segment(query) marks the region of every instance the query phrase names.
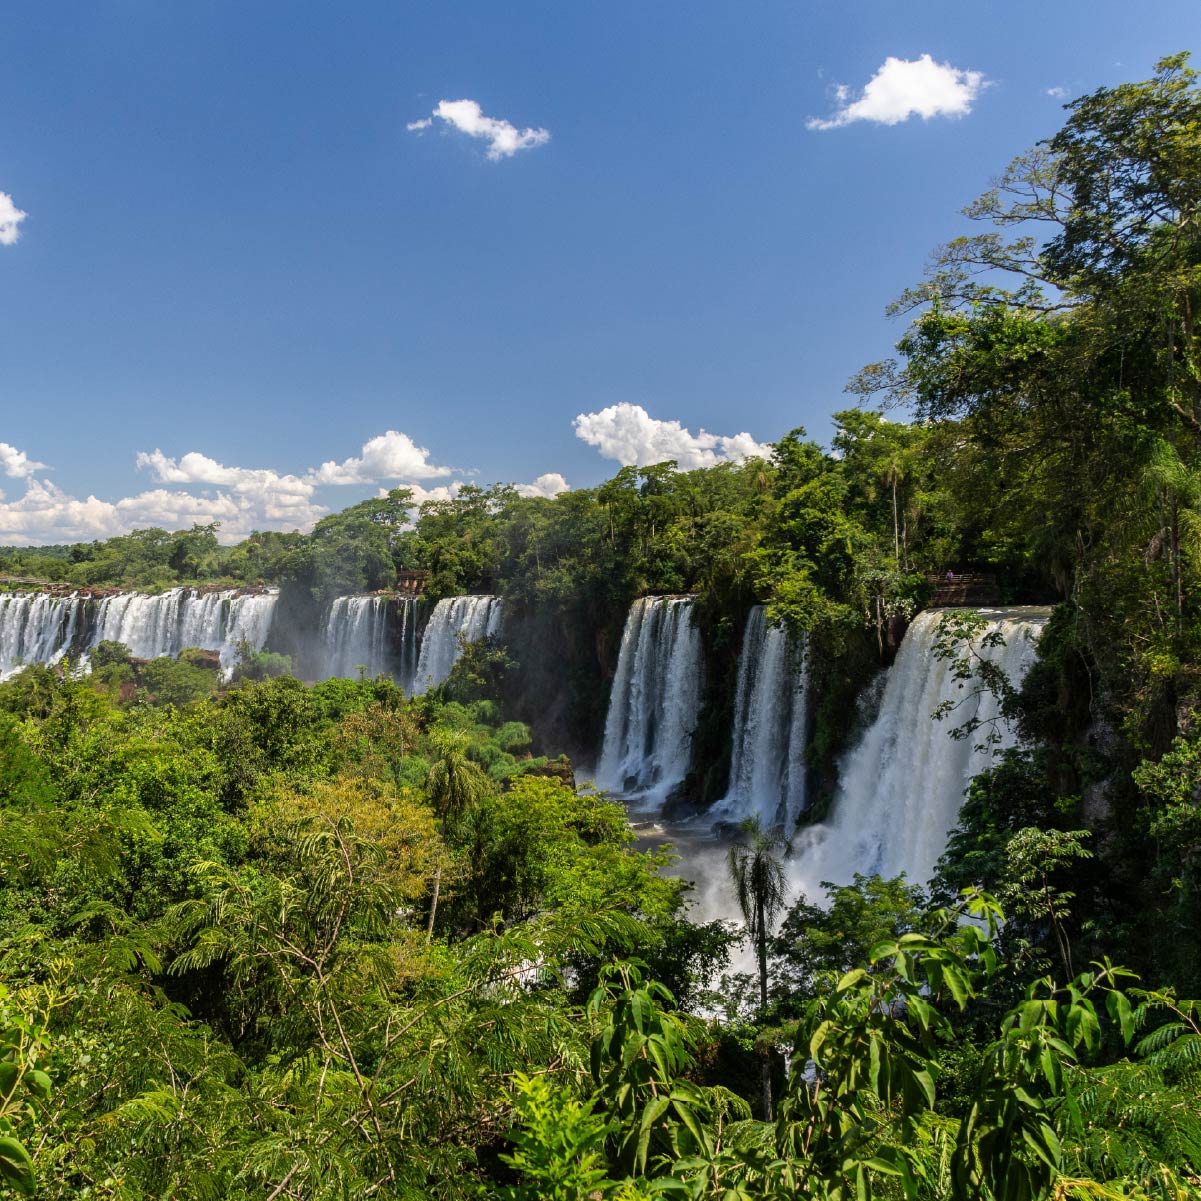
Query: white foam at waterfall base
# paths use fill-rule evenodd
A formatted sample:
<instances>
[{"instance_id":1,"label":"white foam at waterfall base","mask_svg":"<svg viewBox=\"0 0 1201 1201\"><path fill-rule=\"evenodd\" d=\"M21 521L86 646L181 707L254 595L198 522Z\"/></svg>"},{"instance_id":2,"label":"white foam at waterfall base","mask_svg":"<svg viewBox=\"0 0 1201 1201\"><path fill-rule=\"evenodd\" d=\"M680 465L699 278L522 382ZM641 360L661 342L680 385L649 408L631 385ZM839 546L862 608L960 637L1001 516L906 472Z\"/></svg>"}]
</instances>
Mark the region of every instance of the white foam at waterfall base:
<instances>
[{"instance_id":1,"label":"white foam at waterfall base","mask_svg":"<svg viewBox=\"0 0 1201 1201\"><path fill-rule=\"evenodd\" d=\"M686 596L640 598L633 603L625 625L610 700L602 752L596 773L597 785L652 808L660 804L686 776L691 756L691 743L698 719L701 690L702 659L700 634L693 619L693 597Z\"/></svg>"},{"instance_id":2,"label":"white foam at waterfall base","mask_svg":"<svg viewBox=\"0 0 1201 1201\"><path fill-rule=\"evenodd\" d=\"M712 818L734 822L756 817L765 828L777 825L790 831L806 807L805 782L805 755L809 684L807 646L796 644L782 628L767 624L765 606L755 606L748 616L739 658L729 782L726 797L712 809Z\"/></svg>"},{"instance_id":3,"label":"white foam at waterfall base","mask_svg":"<svg viewBox=\"0 0 1201 1201\"><path fill-rule=\"evenodd\" d=\"M500 598L490 595L467 595L443 599L437 603L424 632L413 685L413 694L420 694L443 683L449 675L461 652L459 638L472 642L499 635L503 609Z\"/></svg>"},{"instance_id":4,"label":"white foam at waterfall base","mask_svg":"<svg viewBox=\"0 0 1201 1201\"><path fill-rule=\"evenodd\" d=\"M927 884L954 828L967 786L1003 750L1015 744L1015 732L999 719L998 699L972 682L956 680L952 662L933 653L945 610L930 610L919 615L910 626L887 678L878 713L856 747L845 757L830 820L799 833L788 869L794 895L802 891L811 901L822 898L821 882L850 883L856 873L891 877L904 873L912 883ZM1012 684L1019 684L1034 660L1037 639L1050 611L1043 609L982 611L987 623L973 644L981 656L999 664ZM950 731L971 719L984 723L974 735L956 739ZM940 721L931 716L946 701L957 707ZM1001 635L1004 645L990 648L982 643L993 632Z\"/></svg>"}]
</instances>

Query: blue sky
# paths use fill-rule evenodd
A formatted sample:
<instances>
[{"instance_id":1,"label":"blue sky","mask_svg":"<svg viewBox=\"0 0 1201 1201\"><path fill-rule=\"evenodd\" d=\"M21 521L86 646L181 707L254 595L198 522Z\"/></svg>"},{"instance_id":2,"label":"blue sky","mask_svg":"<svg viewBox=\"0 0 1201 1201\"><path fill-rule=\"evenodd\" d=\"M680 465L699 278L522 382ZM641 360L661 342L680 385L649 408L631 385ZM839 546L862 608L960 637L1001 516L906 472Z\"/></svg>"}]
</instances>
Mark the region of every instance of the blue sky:
<instances>
[{"instance_id":1,"label":"blue sky","mask_svg":"<svg viewBox=\"0 0 1201 1201\"><path fill-rule=\"evenodd\" d=\"M850 374L887 353L902 329L882 314L887 301L920 276L930 248L962 229L957 213L1011 157L1059 126L1061 97L1148 75L1158 57L1196 44L1196 3L918 3L728 2L440 4L81 0L7 12L0 56L0 542L53 541L219 517L229 538L256 526L293 527L399 482L439 495L460 480L594 484L625 462L677 453L685 463L744 453L799 424L824 441ZM471 136L472 110L434 116L440 101L473 100L498 137ZM915 64L925 54L944 74L886 75L861 99L889 58ZM910 102L934 112L897 120Z\"/></svg>"}]
</instances>

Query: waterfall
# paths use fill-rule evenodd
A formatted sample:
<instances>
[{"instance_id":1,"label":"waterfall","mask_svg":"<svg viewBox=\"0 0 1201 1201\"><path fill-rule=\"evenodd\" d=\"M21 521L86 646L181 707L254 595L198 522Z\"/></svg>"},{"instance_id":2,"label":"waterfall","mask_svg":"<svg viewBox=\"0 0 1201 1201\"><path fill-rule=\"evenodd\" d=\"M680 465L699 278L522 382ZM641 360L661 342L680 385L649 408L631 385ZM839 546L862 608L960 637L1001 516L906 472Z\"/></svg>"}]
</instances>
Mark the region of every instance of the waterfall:
<instances>
[{"instance_id":1,"label":"waterfall","mask_svg":"<svg viewBox=\"0 0 1201 1201\"><path fill-rule=\"evenodd\" d=\"M70 650L76 635L82 601L78 596L58 597L45 594L0 594L0 680L8 678L26 665L36 663L55 664Z\"/></svg>"},{"instance_id":2,"label":"waterfall","mask_svg":"<svg viewBox=\"0 0 1201 1201\"><path fill-rule=\"evenodd\" d=\"M821 882L849 883L856 872L891 877L904 872L912 882L927 883L955 825L967 785L1003 749L1014 744L1014 734L999 721L959 740L950 731L972 717L988 723L999 717L997 701L991 694L973 695L973 682L956 681L952 663L934 656L934 645L946 610L929 610L919 615L908 629L893 667L889 670L878 714L843 764L831 821L804 832L803 845L793 863L794 882L811 900L819 896ZM1049 609L982 610L988 622L973 644L980 656L998 664L1011 682L1018 685L1034 660L1037 641ZM948 701L958 706L943 720L932 720L931 713ZM983 644L992 633L1000 634L1005 644L994 648ZM988 746L987 733L994 727L1001 740Z\"/></svg>"},{"instance_id":3,"label":"waterfall","mask_svg":"<svg viewBox=\"0 0 1201 1201\"><path fill-rule=\"evenodd\" d=\"M223 593L228 599L228 619L219 649L223 667L229 675L237 661L239 645L247 643L256 654L265 647L269 635L278 593L275 589L266 592L242 595Z\"/></svg>"},{"instance_id":4,"label":"waterfall","mask_svg":"<svg viewBox=\"0 0 1201 1201\"><path fill-rule=\"evenodd\" d=\"M246 642L257 652L265 645L276 600L275 590L250 594L231 589L213 592L178 587L156 595L120 592L95 601L78 596L58 597L45 594L12 594L0 596L0 678L10 675L27 663L55 663L73 648L84 653L104 639L123 643L134 657L148 659L166 655L174 656L189 646L219 652L221 665L228 675L236 662L239 644Z\"/></svg>"},{"instance_id":5,"label":"waterfall","mask_svg":"<svg viewBox=\"0 0 1201 1201\"><path fill-rule=\"evenodd\" d=\"M469 643L488 637L496 637L500 631L503 605L499 598L489 595L467 595L440 600L435 607L424 632L413 685L413 693L422 693L446 680L460 654L459 636Z\"/></svg>"},{"instance_id":6,"label":"waterfall","mask_svg":"<svg viewBox=\"0 0 1201 1201\"><path fill-rule=\"evenodd\" d=\"M691 752L691 739L697 723L701 689L702 661L700 633L693 620L691 596L641 598L633 603L625 625L611 693L602 753L595 777L598 785L616 792L662 801L687 775Z\"/></svg>"},{"instance_id":7,"label":"waterfall","mask_svg":"<svg viewBox=\"0 0 1201 1201\"><path fill-rule=\"evenodd\" d=\"M739 658L729 782L726 797L713 809L713 815L733 822L756 816L764 827L780 825L789 832L806 806L805 754L808 713L809 676L806 644L796 644L783 628L767 624L765 606L754 606L748 617Z\"/></svg>"},{"instance_id":8,"label":"waterfall","mask_svg":"<svg viewBox=\"0 0 1201 1201\"><path fill-rule=\"evenodd\" d=\"M274 590L256 594L242 594L233 589L204 593L188 588L173 588L160 594L124 593L105 597L98 602L88 644L89 648L106 639L124 644L135 658L147 659L178 655L183 649L192 647L219 652L222 666L231 671L237 657L239 644L246 641L256 653L265 644L277 595Z\"/></svg>"},{"instance_id":9,"label":"waterfall","mask_svg":"<svg viewBox=\"0 0 1201 1201\"><path fill-rule=\"evenodd\" d=\"M333 600L323 624L321 678L357 676L360 665L371 678L381 674L391 675L402 687L409 688L415 672L417 599L413 597L363 596L343 596Z\"/></svg>"}]
</instances>

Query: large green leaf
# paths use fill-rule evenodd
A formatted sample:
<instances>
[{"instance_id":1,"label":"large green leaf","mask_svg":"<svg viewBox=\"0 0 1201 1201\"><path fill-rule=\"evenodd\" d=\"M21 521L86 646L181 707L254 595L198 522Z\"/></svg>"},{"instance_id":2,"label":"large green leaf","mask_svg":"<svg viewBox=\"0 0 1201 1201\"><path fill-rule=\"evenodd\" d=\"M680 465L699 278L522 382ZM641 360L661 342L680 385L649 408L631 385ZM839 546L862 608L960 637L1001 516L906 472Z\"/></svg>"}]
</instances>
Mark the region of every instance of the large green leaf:
<instances>
[{"instance_id":1,"label":"large green leaf","mask_svg":"<svg viewBox=\"0 0 1201 1201\"><path fill-rule=\"evenodd\" d=\"M26 1195L32 1195L36 1188L33 1162L23 1145L16 1138L0 1135L0 1179L11 1188Z\"/></svg>"}]
</instances>

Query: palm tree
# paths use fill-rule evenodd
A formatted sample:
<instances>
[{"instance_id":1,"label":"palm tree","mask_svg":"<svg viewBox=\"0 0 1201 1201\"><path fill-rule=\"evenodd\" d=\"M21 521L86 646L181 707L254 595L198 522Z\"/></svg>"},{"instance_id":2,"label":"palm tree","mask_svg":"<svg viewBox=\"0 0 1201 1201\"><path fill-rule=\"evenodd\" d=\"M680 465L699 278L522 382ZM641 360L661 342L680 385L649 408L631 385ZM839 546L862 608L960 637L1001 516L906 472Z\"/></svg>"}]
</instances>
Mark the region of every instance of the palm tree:
<instances>
[{"instance_id":1,"label":"palm tree","mask_svg":"<svg viewBox=\"0 0 1201 1201\"><path fill-rule=\"evenodd\" d=\"M458 732L438 731L432 737L436 757L427 773L425 784L427 793L444 828L448 820L481 803L489 793L491 785L488 777L480 766L467 758L466 736ZM426 939L432 940L437 908L439 899L443 865L440 861L436 871Z\"/></svg>"},{"instance_id":2,"label":"palm tree","mask_svg":"<svg viewBox=\"0 0 1201 1201\"><path fill-rule=\"evenodd\" d=\"M747 931L754 943L759 971L761 1014L766 1012L768 1002L767 943L776 915L783 906L786 895L786 882L781 858L788 845L778 831L762 829L757 817L743 821L741 829L747 840L731 846L728 859L729 870ZM766 1059L763 1066L763 1099L766 1120L772 1119L770 1062Z\"/></svg>"}]
</instances>

